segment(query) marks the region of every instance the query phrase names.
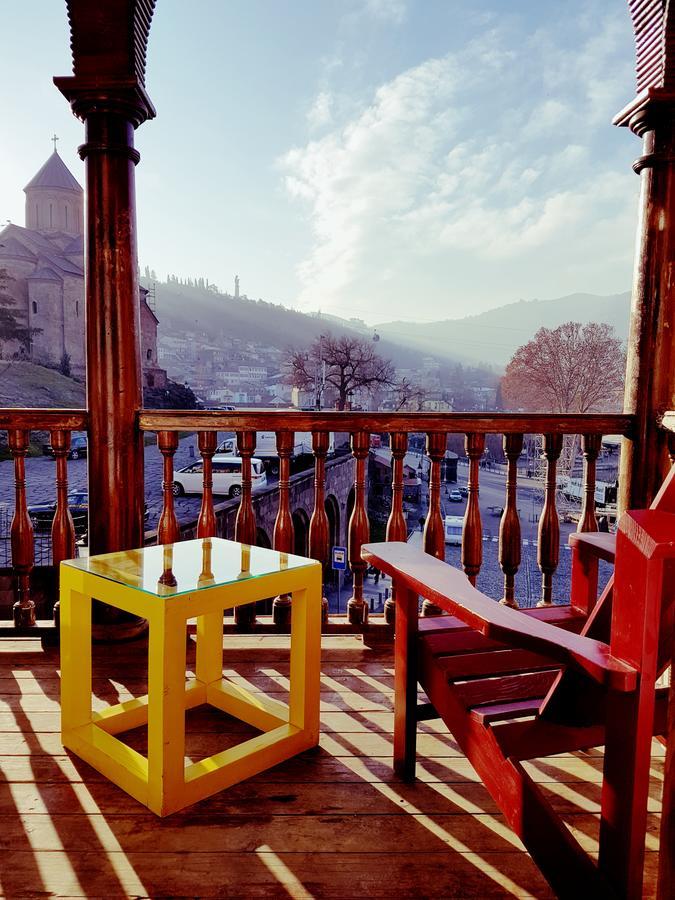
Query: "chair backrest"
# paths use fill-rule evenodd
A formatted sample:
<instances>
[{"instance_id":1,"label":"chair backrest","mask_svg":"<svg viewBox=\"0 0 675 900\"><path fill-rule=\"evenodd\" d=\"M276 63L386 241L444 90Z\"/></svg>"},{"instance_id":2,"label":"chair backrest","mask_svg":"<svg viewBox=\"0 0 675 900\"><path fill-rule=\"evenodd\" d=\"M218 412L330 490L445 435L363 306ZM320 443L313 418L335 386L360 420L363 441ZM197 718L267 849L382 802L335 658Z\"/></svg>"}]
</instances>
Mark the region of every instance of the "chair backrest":
<instances>
[{"instance_id":1,"label":"chair backrest","mask_svg":"<svg viewBox=\"0 0 675 900\"><path fill-rule=\"evenodd\" d=\"M642 672L646 667L657 678L667 667L671 657L673 640L675 636L675 560L665 565L664 580L657 597L647 595L650 588L637 589L634 569L644 567L638 552L634 552L622 534L617 535L617 552L615 570L580 634L610 644L619 657L633 664ZM588 677L575 671L565 669L555 681L540 709L540 715L550 720L572 724L588 724L601 716L604 706L605 691ZM675 539L675 465L670 470L650 507L652 511L673 514L673 535ZM653 628L653 620L659 621L658 629Z\"/></svg>"}]
</instances>

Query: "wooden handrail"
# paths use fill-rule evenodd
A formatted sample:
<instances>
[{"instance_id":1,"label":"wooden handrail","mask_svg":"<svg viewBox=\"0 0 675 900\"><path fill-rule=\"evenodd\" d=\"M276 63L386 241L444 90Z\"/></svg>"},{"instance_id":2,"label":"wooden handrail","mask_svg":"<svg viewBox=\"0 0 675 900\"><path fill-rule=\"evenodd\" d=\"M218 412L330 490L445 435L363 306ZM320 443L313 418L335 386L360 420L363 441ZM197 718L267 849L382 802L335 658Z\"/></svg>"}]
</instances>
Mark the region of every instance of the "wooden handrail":
<instances>
[{"instance_id":1,"label":"wooden handrail","mask_svg":"<svg viewBox=\"0 0 675 900\"><path fill-rule=\"evenodd\" d=\"M515 433L598 434L615 434L630 435L634 416L626 414L597 414L467 413L436 413L321 411L311 412L288 410L243 409L236 411L204 410L141 410L137 421L142 431L248 431L276 431L403 432L414 433L431 432L499 434Z\"/></svg>"},{"instance_id":2,"label":"wooden handrail","mask_svg":"<svg viewBox=\"0 0 675 900\"><path fill-rule=\"evenodd\" d=\"M51 431L55 430L72 431L87 430L89 419L88 411L81 409L51 409L29 408L0 408L0 430L9 430L13 429L39 431Z\"/></svg>"}]
</instances>

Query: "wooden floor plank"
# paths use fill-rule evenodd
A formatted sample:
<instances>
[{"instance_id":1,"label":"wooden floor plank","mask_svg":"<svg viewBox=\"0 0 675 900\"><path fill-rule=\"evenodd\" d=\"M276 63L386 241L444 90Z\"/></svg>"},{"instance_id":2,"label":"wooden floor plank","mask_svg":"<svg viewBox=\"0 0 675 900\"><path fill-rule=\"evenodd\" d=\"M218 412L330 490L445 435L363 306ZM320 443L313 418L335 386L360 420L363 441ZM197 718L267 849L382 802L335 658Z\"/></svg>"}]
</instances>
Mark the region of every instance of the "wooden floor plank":
<instances>
[{"instance_id":1,"label":"wooden floor plank","mask_svg":"<svg viewBox=\"0 0 675 900\"><path fill-rule=\"evenodd\" d=\"M8 897L51 896L68 897L117 896L262 897L551 897L551 892L439 720L420 723L418 781L403 785L392 771L393 667L390 650L370 651L354 636L334 636L326 639L321 682L322 733L319 747L162 821L64 749L60 744L58 654L32 641L0 642L0 842L4 863L0 870L0 895ZM529 762L527 768L591 853L597 846L601 749ZM288 637L228 635L225 640L225 672L237 684L284 699L288 688ZM95 709L146 692L146 648L140 642L115 648L97 647L93 685ZM245 738L247 729L221 714L198 708L189 715L187 750L199 758ZM654 897L663 748L656 744L651 773L645 897ZM131 744L144 742L143 728L125 736ZM194 641L188 641L188 670L194 670Z\"/></svg>"}]
</instances>

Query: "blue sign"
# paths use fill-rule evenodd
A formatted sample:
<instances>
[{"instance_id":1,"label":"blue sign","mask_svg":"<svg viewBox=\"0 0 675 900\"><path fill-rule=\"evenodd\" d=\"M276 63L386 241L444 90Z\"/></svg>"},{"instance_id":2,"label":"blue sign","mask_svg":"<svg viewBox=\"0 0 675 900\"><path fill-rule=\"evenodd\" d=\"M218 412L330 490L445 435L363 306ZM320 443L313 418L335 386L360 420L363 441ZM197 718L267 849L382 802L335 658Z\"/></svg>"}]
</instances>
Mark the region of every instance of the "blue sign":
<instances>
[{"instance_id":1,"label":"blue sign","mask_svg":"<svg viewBox=\"0 0 675 900\"><path fill-rule=\"evenodd\" d=\"M347 550L345 547L337 546L333 546L332 551L332 568L335 570L346 570L347 564Z\"/></svg>"}]
</instances>

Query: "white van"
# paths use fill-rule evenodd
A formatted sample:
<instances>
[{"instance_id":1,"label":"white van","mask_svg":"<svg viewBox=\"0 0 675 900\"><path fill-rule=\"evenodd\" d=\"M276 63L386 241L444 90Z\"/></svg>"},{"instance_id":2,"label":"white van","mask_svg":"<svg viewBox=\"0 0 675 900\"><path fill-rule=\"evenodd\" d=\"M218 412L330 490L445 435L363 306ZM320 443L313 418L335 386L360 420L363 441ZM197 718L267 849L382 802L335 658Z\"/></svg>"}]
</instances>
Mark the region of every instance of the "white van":
<instances>
[{"instance_id":1,"label":"white van","mask_svg":"<svg viewBox=\"0 0 675 900\"><path fill-rule=\"evenodd\" d=\"M255 452L256 456L264 462L267 471L276 476L279 471L279 459L277 454L276 433L270 430L269 432L257 432ZM294 445L292 455L293 459L306 455L312 454L312 432L294 432ZM238 450L236 436L224 440L217 446L217 453L224 453L230 456L238 456ZM329 434L329 443L328 454L334 453L334 432Z\"/></svg>"},{"instance_id":2,"label":"white van","mask_svg":"<svg viewBox=\"0 0 675 900\"><path fill-rule=\"evenodd\" d=\"M242 458L217 454L213 456L212 464L213 480L213 493L233 497L241 496L241 472ZM175 472L172 490L174 496L182 496L186 494L203 494L203 464L201 458L199 460ZM252 479L252 489L256 490L266 486L267 482L266 474L262 460L253 457L251 461Z\"/></svg>"},{"instance_id":3,"label":"white van","mask_svg":"<svg viewBox=\"0 0 675 900\"><path fill-rule=\"evenodd\" d=\"M464 519L460 516L445 515L444 526L445 544L461 546Z\"/></svg>"}]
</instances>

